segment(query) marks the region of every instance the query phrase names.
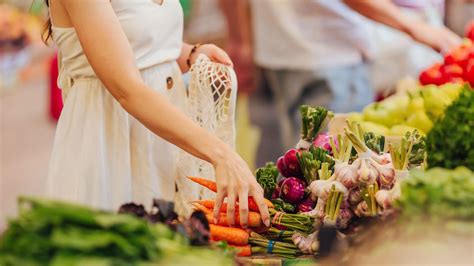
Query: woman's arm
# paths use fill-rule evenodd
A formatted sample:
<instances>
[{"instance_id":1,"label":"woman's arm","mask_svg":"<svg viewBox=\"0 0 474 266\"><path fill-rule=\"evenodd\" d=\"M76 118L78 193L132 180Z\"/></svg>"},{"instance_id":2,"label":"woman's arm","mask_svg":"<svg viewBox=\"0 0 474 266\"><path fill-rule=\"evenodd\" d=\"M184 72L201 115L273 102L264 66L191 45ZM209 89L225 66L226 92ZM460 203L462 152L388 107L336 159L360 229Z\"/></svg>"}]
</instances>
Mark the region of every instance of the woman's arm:
<instances>
[{"instance_id":1,"label":"woman's arm","mask_svg":"<svg viewBox=\"0 0 474 266\"><path fill-rule=\"evenodd\" d=\"M194 53L190 54L194 46L186 43L183 43L180 55L177 61L182 73L186 73L189 69L188 62L187 62L189 58L191 65L196 61L197 55L202 53L207 55L212 61L227 65L232 67L233 65L231 60L225 51L218 47L212 44L205 44L201 45L196 49Z\"/></svg>"},{"instance_id":2,"label":"woman's arm","mask_svg":"<svg viewBox=\"0 0 474 266\"><path fill-rule=\"evenodd\" d=\"M113 96L121 105L124 109L157 135L199 158L212 163L215 168L218 188L215 217L217 217L220 205L227 195L228 201L228 221L234 223L235 198L239 198L240 215L242 224L247 224L248 205L247 200L248 195L253 196L260 208L263 221L268 224L269 220L268 210L263 200L263 191L256 181L252 173L243 160L223 142L194 123L179 110L167 101L165 97L145 85L136 66L132 50L116 16L108 0L61 0L62 5L65 9L73 26L76 31L82 47L88 60L98 77Z\"/></svg>"},{"instance_id":3,"label":"woman's arm","mask_svg":"<svg viewBox=\"0 0 474 266\"><path fill-rule=\"evenodd\" d=\"M414 39L414 40L429 46L439 52L447 52L454 48L461 43L461 39L454 33L445 27L434 27L418 19L412 19L404 15L398 7L389 0L379 0L375 1L359 0L343 0L347 5L359 13L373 20L391 27L406 33Z\"/></svg>"}]
</instances>

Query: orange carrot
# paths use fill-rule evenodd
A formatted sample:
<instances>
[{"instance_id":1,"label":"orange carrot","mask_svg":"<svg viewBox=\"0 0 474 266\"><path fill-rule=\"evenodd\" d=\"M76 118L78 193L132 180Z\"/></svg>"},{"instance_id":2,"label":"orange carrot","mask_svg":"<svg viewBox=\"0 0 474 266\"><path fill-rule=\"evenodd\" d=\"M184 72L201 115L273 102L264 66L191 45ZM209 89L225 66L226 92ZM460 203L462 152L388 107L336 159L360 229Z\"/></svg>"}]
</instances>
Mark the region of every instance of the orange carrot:
<instances>
[{"instance_id":1,"label":"orange carrot","mask_svg":"<svg viewBox=\"0 0 474 266\"><path fill-rule=\"evenodd\" d=\"M250 210L255 211L259 211L258 205L257 204L254 200L253 198L249 197L248 202L249 211ZM269 209L274 208L274 206L272 202L265 198L264 197L264 201L267 206Z\"/></svg>"},{"instance_id":2,"label":"orange carrot","mask_svg":"<svg viewBox=\"0 0 474 266\"><path fill-rule=\"evenodd\" d=\"M245 245L239 246L241 245L234 245L230 244L228 245L236 249L237 254L235 255L240 256L245 256L247 257L252 255L251 249L251 245Z\"/></svg>"},{"instance_id":3,"label":"orange carrot","mask_svg":"<svg viewBox=\"0 0 474 266\"><path fill-rule=\"evenodd\" d=\"M262 222L260 214L255 212L249 212L248 219L248 226L251 227L258 227L262 225ZM217 225L225 226L229 226L228 222L227 221L227 214L225 213L220 213ZM240 216L238 212L236 212L235 215L235 223L240 226ZM208 218L209 223L214 224L213 215L211 214L206 214L207 220Z\"/></svg>"},{"instance_id":4,"label":"orange carrot","mask_svg":"<svg viewBox=\"0 0 474 266\"><path fill-rule=\"evenodd\" d=\"M195 210L198 210L204 212L206 214L211 214L212 216L212 211L206 207L196 202L192 203L192 204Z\"/></svg>"},{"instance_id":5,"label":"orange carrot","mask_svg":"<svg viewBox=\"0 0 474 266\"><path fill-rule=\"evenodd\" d=\"M212 210L214 208L215 202L212 200L197 200L199 201L195 201L192 203L196 203L201 205L207 208ZM224 203L221 205L220 212L226 212L227 210L227 203Z\"/></svg>"},{"instance_id":6,"label":"orange carrot","mask_svg":"<svg viewBox=\"0 0 474 266\"><path fill-rule=\"evenodd\" d=\"M243 229L239 228L230 227L226 227L210 224L210 231L211 237L213 240L220 241L225 241L229 243L230 244L243 245L247 245L248 243L249 233Z\"/></svg>"},{"instance_id":7,"label":"orange carrot","mask_svg":"<svg viewBox=\"0 0 474 266\"><path fill-rule=\"evenodd\" d=\"M215 182L210 180L198 177L194 177L188 176L189 179L209 189L214 192L217 192L217 186ZM258 206L252 197L249 197L248 202L249 209L253 211L259 211ZM274 208L274 206L272 202L264 198L264 202L267 204L268 208Z\"/></svg>"},{"instance_id":8,"label":"orange carrot","mask_svg":"<svg viewBox=\"0 0 474 266\"><path fill-rule=\"evenodd\" d=\"M217 186L215 182L204 178L188 176L188 180L189 179L205 187L214 192L217 192Z\"/></svg>"},{"instance_id":9,"label":"orange carrot","mask_svg":"<svg viewBox=\"0 0 474 266\"><path fill-rule=\"evenodd\" d=\"M213 209L215 204L215 202L211 200L201 200L199 201L195 201L195 202L204 206L209 209ZM248 206L250 211L254 211L259 212L258 206L256 204L251 197L250 199L249 197ZM221 205L220 212L226 212L227 208L227 203L224 203ZM238 209L238 205L237 204L235 208ZM267 202L267 206L269 205ZM269 208L273 208L271 207L269 206ZM271 201L270 204L272 204Z\"/></svg>"}]
</instances>

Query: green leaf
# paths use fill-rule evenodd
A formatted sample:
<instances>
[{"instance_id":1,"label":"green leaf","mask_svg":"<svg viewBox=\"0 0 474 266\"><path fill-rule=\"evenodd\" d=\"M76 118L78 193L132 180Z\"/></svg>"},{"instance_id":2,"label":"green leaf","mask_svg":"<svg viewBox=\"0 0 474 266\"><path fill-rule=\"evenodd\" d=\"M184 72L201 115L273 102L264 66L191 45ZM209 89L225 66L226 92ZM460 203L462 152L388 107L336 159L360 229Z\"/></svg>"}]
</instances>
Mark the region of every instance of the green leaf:
<instances>
[{"instance_id":1,"label":"green leaf","mask_svg":"<svg viewBox=\"0 0 474 266\"><path fill-rule=\"evenodd\" d=\"M474 91L466 85L458 98L445 110L444 117L434 123L434 126L428 134L426 138L426 147L428 154L428 167L443 167L452 169L463 165L474 171L474 130L472 130L474 127Z\"/></svg>"}]
</instances>

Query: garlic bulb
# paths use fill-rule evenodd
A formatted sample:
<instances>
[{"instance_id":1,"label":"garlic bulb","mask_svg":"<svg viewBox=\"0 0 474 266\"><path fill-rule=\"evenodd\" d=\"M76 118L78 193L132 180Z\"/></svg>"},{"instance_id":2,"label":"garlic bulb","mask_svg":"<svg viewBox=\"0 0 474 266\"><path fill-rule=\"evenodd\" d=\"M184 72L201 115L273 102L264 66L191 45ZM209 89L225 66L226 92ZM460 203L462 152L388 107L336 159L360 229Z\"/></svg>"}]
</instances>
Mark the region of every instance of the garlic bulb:
<instances>
[{"instance_id":1,"label":"garlic bulb","mask_svg":"<svg viewBox=\"0 0 474 266\"><path fill-rule=\"evenodd\" d=\"M319 248L319 243L317 239L317 235L318 231L316 231L306 236L298 232L296 232L292 235L292 239L293 243L297 246L300 251L305 254L313 254L317 252Z\"/></svg>"},{"instance_id":2,"label":"garlic bulb","mask_svg":"<svg viewBox=\"0 0 474 266\"><path fill-rule=\"evenodd\" d=\"M386 209L391 206L392 201L391 198L390 192L387 190L380 190L376 192L375 197L376 200L378 205L380 206L384 209Z\"/></svg>"},{"instance_id":3,"label":"garlic bulb","mask_svg":"<svg viewBox=\"0 0 474 266\"><path fill-rule=\"evenodd\" d=\"M322 197L322 193L325 185L328 183L327 180L314 180L309 186L309 190L312 192L310 193L319 199L323 198Z\"/></svg>"},{"instance_id":4,"label":"garlic bulb","mask_svg":"<svg viewBox=\"0 0 474 266\"><path fill-rule=\"evenodd\" d=\"M388 189L392 186L395 181L395 171L391 164L382 165L373 160L372 160L370 161L369 161L371 170L372 169L376 169L378 173L378 176L377 180L379 181L382 188Z\"/></svg>"},{"instance_id":5,"label":"garlic bulb","mask_svg":"<svg viewBox=\"0 0 474 266\"><path fill-rule=\"evenodd\" d=\"M362 199L361 193L359 189L353 189L355 190L351 190L349 194L349 203L352 205L356 205L363 200Z\"/></svg>"},{"instance_id":6,"label":"garlic bulb","mask_svg":"<svg viewBox=\"0 0 474 266\"><path fill-rule=\"evenodd\" d=\"M316 220L321 219L323 218L325 214L324 211L325 203L326 203L324 199L320 198L317 201L317 203L314 209L308 212L301 213L301 214L310 216L311 217L316 218Z\"/></svg>"},{"instance_id":7,"label":"garlic bulb","mask_svg":"<svg viewBox=\"0 0 474 266\"><path fill-rule=\"evenodd\" d=\"M344 184L339 181L333 181L328 184L328 187L331 189L333 185L335 187L336 191L343 193L345 200L348 197L349 191Z\"/></svg>"},{"instance_id":8,"label":"garlic bulb","mask_svg":"<svg viewBox=\"0 0 474 266\"><path fill-rule=\"evenodd\" d=\"M340 181L346 188L351 189L355 187L357 182L356 180L357 176L357 169L355 166L344 163L337 163L335 167L335 172L336 180Z\"/></svg>"},{"instance_id":9,"label":"garlic bulb","mask_svg":"<svg viewBox=\"0 0 474 266\"><path fill-rule=\"evenodd\" d=\"M375 153L373 153L371 157L373 160L382 165L389 164L393 163L392 162L392 159L390 154L388 153L384 153L381 155L379 155Z\"/></svg>"},{"instance_id":10,"label":"garlic bulb","mask_svg":"<svg viewBox=\"0 0 474 266\"><path fill-rule=\"evenodd\" d=\"M350 221L353 216L353 212L348 208L341 208L341 211L340 209L339 214L337 220L337 227L340 229L344 229L348 227Z\"/></svg>"},{"instance_id":11,"label":"garlic bulb","mask_svg":"<svg viewBox=\"0 0 474 266\"><path fill-rule=\"evenodd\" d=\"M367 203L365 201L361 201L357 206L355 210L354 211L355 215L359 216L357 217L370 216Z\"/></svg>"},{"instance_id":12,"label":"garlic bulb","mask_svg":"<svg viewBox=\"0 0 474 266\"><path fill-rule=\"evenodd\" d=\"M374 184L378 175L378 171L375 168L371 167L370 161L369 160L371 159L358 159L356 160L360 160L360 166L358 170L357 171L357 180L359 183L368 184Z\"/></svg>"}]
</instances>

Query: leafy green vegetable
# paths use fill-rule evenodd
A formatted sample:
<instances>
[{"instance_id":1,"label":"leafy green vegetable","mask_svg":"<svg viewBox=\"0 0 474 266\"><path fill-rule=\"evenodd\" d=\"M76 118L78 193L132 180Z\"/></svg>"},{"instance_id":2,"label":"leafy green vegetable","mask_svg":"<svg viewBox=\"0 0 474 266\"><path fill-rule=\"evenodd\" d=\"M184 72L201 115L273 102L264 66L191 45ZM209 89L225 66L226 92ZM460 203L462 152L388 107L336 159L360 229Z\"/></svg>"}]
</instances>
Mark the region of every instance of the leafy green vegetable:
<instances>
[{"instance_id":1,"label":"leafy green vegetable","mask_svg":"<svg viewBox=\"0 0 474 266\"><path fill-rule=\"evenodd\" d=\"M427 136L426 141L428 156L428 167L442 167L452 169L463 165L474 171L474 90L464 88L458 99L451 104L445 111L445 115L442 119L437 121Z\"/></svg>"},{"instance_id":2,"label":"leafy green vegetable","mask_svg":"<svg viewBox=\"0 0 474 266\"><path fill-rule=\"evenodd\" d=\"M327 162L329 165L329 169L332 170L333 170L335 162L333 158L329 155L329 151L326 150L321 148L312 146L310 149L310 151L313 155L313 157L314 159L319 161L322 163Z\"/></svg>"},{"instance_id":3,"label":"leafy green vegetable","mask_svg":"<svg viewBox=\"0 0 474 266\"><path fill-rule=\"evenodd\" d=\"M318 174L318 170L320 170L322 166L322 163L327 162L329 165L329 170L333 170L335 162L333 158L329 154L327 150L317 147L311 146L308 151L302 151L296 154L298 161L304 177L308 185L319 178Z\"/></svg>"},{"instance_id":4,"label":"leafy green vegetable","mask_svg":"<svg viewBox=\"0 0 474 266\"><path fill-rule=\"evenodd\" d=\"M410 171L410 178L406 179L401 185L401 196L396 203L401 209L406 216L423 216L428 215L429 217L446 218L467 219L474 220L474 173L466 167L458 167L453 170L441 168L434 168L424 171L414 170Z\"/></svg>"},{"instance_id":5,"label":"leafy green vegetable","mask_svg":"<svg viewBox=\"0 0 474 266\"><path fill-rule=\"evenodd\" d=\"M231 265L233 261L227 256L209 248L203 249L189 245L189 239L183 234L172 231L170 227L162 223L152 224L145 219L138 218L128 214L118 214L96 210L79 205L50 200L33 198L19 198L20 214L17 219L10 221L9 226L0 239L0 265L102 265L106 266L119 265L133 265L151 263L168 264L172 261L191 261L202 260L208 265Z\"/></svg>"},{"instance_id":6,"label":"leafy green vegetable","mask_svg":"<svg viewBox=\"0 0 474 266\"><path fill-rule=\"evenodd\" d=\"M316 107L312 107L308 105L300 105L299 109L302 121L301 134L301 139L312 143L314 139L327 125L329 121L333 116L333 113L329 111L325 108L320 106Z\"/></svg>"},{"instance_id":7,"label":"leafy green vegetable","mask_svg":"<svg viewBox=\"0 0 474 266\"><path fill-rule=\"evenodd\" d=\"M118 265L132 264L142 261L150 261L158 259L161 255L160 251L155 244L156 240L147 222L128 215L121 215L94 210L78 205L43 199L23 198L19 199L20 207L20 217L10 222L10 226L3 235L0 242L0 265L13 265L19 260L27 260L39 265L44 265L50 263L58 265L76 265L83 261L96 262L100 265ZM64 263L69 260L76 260L76 263ZM4 257L3 254L10 254Z\"/></svg>"},{"instance_id":8,"label":"leafy green vegetable","mask_svg":"<svg viewBox=\"0 0 474 266\"><path fill-rule=\"evenodd\" d=\"M257 169L256 172L256 176L257 182L261 185L264 190L265 197L267 198L271 198L272 194L275 189L277 185L277 180L279 173L278 169L277 168L273 162L268 162L265 166Z\"/></svg>"},{"instance_id":9,"label":"leafy green vegetable","mask_svg":"<svg viewBox=\"0 0 474 266\"><path fill-rule=\"evenodd\" d=\"M296 211L296 205L290 204L279 198L275 198L277 199L272 199L271 201L274 205L275 206L275 210L287 213L295 213Z\"/></svg>"},{"instance_id":10,"label":"leafy green vegetable","mask_svg":"<svg viewBox=\"0 0 474 266\"><path fill-rule=\"evenodd\" d=\"M411 152L409 156L409 162L408 160L409 169L416 167L424 163L427 155L426 150L426 138L422 135L416 130L412 131L414 132L407 132L405 136L407 140L411 140L412 144L412 147Z\"/></svg>"},{"instance_id":11,"label":"leafy green vegetable","mask_svg":"<svg viewBox=\"0 0 474 266\"><path fill-rule=\"evenodd\" d=\"M363 135L365 144L366 144L368 148L377 153L380 154L383 152L385 144L385 137L381 135L378 135L372 132L365 132Z\"/></svg>"},{"instance_id":12,"label":"leafy green vegetable","mask_svg":"<svg viewBox=\"0 0 474 266\"><path fill-rule=\"evenodd\" d=\"M303 175L307 183L307 184L311 184L312 181L317 180L318 176L318 172L316 172L320 169L321 165L321 162L315 159L312 152L310 151L300 151L302 152L298 154L296 154L298 161L298 162L303 173Z\"/></svg>"}]
</instances>

